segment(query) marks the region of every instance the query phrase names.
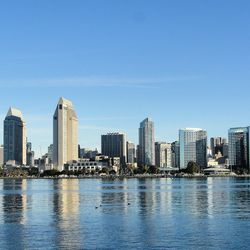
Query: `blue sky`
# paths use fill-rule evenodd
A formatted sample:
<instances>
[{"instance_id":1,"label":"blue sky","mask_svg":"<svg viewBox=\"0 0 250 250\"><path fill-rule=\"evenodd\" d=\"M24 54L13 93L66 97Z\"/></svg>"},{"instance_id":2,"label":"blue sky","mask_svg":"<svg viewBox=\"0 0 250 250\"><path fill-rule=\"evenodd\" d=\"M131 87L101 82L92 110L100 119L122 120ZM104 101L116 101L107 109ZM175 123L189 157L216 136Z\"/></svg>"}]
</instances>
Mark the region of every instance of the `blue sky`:
<instances>
[{"instance_id":1,"label":"blue sky","mask_svg":"<svg viewBox=\"0 0 250 250\"><path fill-rule=\"evenodd\" d=\"M192 0L78 0L21 0L0 1L0 118L3 120L10 105L21 109L27 124L27 135L38 155L45 152L52 139L52 117L59 97L63 96L73 101L79 120L79 142L83 147L100 148L100 135L107 132L122 131L127 133L128 139L137 143L138 139L138 127L141 120L148 116L155 120L156 140L171 141L178 139L178 129L185 127L201 127L207 129L209 136L226 136L229 127L250 125L250 83L250 0L212 0L208 1ZM2 121L0 125L0 144L2 141Z\"/></svg>"}]
</instances>

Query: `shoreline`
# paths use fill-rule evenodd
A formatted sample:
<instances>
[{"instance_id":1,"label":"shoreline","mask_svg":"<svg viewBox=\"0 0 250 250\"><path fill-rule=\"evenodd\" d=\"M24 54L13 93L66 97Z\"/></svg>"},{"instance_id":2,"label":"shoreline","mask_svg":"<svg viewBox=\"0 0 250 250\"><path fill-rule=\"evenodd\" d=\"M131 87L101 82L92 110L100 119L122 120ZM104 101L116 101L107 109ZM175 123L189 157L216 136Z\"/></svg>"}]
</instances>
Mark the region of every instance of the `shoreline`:
<instances>
[{"instance_id":1,"label":"shoreline","mask_svg":"<svg viewBox=\"0 0 250 250\"><path fill-rule=\"evenodd\" d=\"M48 177L50 176L44 177L34 177L30 176L24 177L20 176L12 177L11 176L5 177L0 177L0 179L35 179L33 180L40 179L38 180L43 179L113 179L111 180L120 179L199 179L216 178L220 177L225 178L250 178L250 175L217 175L199 176L195 175L185 176L149 176L142 175L138 176L92 176L70 177L52 177L54 176Z\"/></svg>"}]
</instances>

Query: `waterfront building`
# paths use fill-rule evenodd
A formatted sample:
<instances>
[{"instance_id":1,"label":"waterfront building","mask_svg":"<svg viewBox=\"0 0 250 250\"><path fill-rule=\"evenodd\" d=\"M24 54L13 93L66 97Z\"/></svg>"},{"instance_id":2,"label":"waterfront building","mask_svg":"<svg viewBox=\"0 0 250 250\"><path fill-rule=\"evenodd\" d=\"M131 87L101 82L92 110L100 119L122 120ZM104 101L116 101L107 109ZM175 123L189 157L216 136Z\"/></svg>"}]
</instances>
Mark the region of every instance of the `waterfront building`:
<instances>
[{"instance_id":1,"label":"waterfront building","mask_svg":"<svg viewBox=\"0 0 250 250\"><path fill-rule=\"evenodd\" d=\"M224 156L226 156L227 155L226 148L227 147L223 148L223 146L227 144L227 139L222 137L212 137L210 140L210 146L212 153L212 157L214 157L214 159L219 152ZM225 149L225 153L224 151Z\"/></svg>"},{"instance_id":2,"label":"waterfront building","mask_svg":"<svg viewBox=\"0 0 250 250\"><path fill-rule=\"evenodd\" d=\"M22 115L21 111L15 108L10 108L4 121L4 163L8 162L9 161L15 161L16 166L17 165L26 165L26 125Z\"/></svg>"},{"instance_id":3,"label":"waterfront building","mask_svg":"<svg viewBox=\"0 0 250 250\"><path fill-rule=\"evenodd\" d=\"M249 138L250 134L249 131L250 127L240 127L236 128L230 128L228 132L228 139L229 143L228 145L229 165L233 168L243 168L249 171L249 166L250 158L249 160L250 155Z\"/></svg>"},{"instance_id":4,"label":"waterfront building","mask_svg":"<svg viewBox=\"0 0 250 250\"><path fill-rule=\"evenodd\" d=\"M104 168L108 168L109 166L108 162L104 161L91 161L88 159L79 159L79 160L75 162L71 162L68 164L67 165L66 169L70 171L80 171L84 170L87 173L89 173L93 171L98 171L103 169Z\"/></svg>"},{"instance_id":5,"label":"waterfront building","mask_svg":"<svg viewBox=\"0 0 250 250\"><path fill-rule=\"evenodd\" d=\"M3 145L0 145L0 168L4 163L4 149Z\"/></svg>"},{"instance_id":6,"label":"waterfront building","mask_svg":"<svg viewBox=\"0 0 250 250\"><path fill-rule=\"evenodd\" d=\"M27 142L26 149L26 156L27 166L33 167L35 165L34 152L33 150L32 152L32 144L31 142Z\"/></svg>"},{"instance_id":7,"label":"waterfront building","mask_svg":"<svg viewBox=\"0 0 250 250\"><path fill-rule=\"evenodd\" d=\"M56 108L53 119L53 163L54 167L61 171L64 169L64 164L70 161L74 160L78 160L78 119L72 103L72 102L66 99L61 97Z\"/></svg>"},{"instance_id":8,"label":"waterfront building","mask_svg":"<svg viewBox=\"0 0 250 250\"><path fill-rule=\"evenodd\" d=\"M159 168L172 168L172 148L170 143L162 142L156 142L155 145L155 165Z\"/></svg>"},{"instance_id":9,"label":"waterfront building","mask_svg":"<svg viewBox=\"0 0 250 250\"><path fill-rule=\"evenodd\" d=\"M127 163L130 164L134 164L135 162L136 155L135 144L131 142L127 141Z\"/></svg>"},{"instance_id":10,"label":"waterfront building","mask_svg":"<svg viewBox=\"0 0 250 250\"><path fill-rule=\"evenodd\" d=\"M193 161L197 163L201 168L205 168L207 165L207 133L205 130L197 128L187 128L183 129L179 130L180 154L180 167L181 169L185 169L190 161Z\"/></svg>"},{"instance_id":11,"label":"waterfront building","mask_svg":"<svg viewBox=\"0 0 250 250\"><path fill-rule=\"evenodd\" d=\"M154 124L152 120L148 118L147 118L140 123L139 134L139 144L138 151L139 149L138 156L138 164L139 166L148 165L155 165L155 141L154 128Z\"/></svg>"},{"instance_id":12,"label":"waterfront building","mask_svg":"<svg viewBox=\"0 0 250 250\"><path fill-rule=\"evenodd\" d=\"M48 147L48 160L51 165L53 162L53 144L50 144Z\"/></svg>"},{"instance_id":13,"label":"waterfront building","mask_svg":"<svg viewBox=\"0 0 250 250\"><path fill-rule=\"evenodd\" d=\"M179 141L174 141L176 142L173 142L171 146L172 150L172 167L174 168L178 168L179 170L180 166L180 146Z\"/></svg>"},{"instance_id":14,"label":"waterfront building","mask_svg":"<svg viewBox=\"0 0 250 250\"><path fill-rule=\"evenodd\" d=\"M121 165L125 166L127 158L126 149L126 135L123 133L109 133L105 135L102 135L101 138L101 148L102 154L111 157L119 157L120 159Z\"/></svg>"}]
</instances>

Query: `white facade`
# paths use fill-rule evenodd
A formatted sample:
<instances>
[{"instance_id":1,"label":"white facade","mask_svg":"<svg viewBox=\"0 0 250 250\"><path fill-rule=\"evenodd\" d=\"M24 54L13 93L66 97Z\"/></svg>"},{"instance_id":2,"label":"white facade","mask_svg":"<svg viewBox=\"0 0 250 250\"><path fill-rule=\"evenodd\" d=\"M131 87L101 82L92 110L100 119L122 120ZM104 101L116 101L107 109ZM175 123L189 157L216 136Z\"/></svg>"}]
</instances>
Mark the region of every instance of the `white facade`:
<instances>
[{"instance_id":1,"label":"white facade","mask_svg":"<svg viewBox=\"0 0 250 250\"><path fill-rule=\"evenodd\" d=\"M61 97L59 100L57 107L55 111L53 123L53 162L55 167L61 172L64 168L64 164L70 161L78 160L78 121L77 116L74 110L72 102Z\"/></svg>"},{"instance_id":2,"label":"white facade","mask_svg":"<svg viewBox=\"0 0 250 250\"><path fill-rule=\"evenodd\" d=\"M80 161L70 163L68 167L68 170L73 171L77 171L85 169L88 172L99 170L102 170L102 168L107 167L108 167L108 163L106 162L93 161L83 160L78 160Z\"/></svg>"}]
</instances>

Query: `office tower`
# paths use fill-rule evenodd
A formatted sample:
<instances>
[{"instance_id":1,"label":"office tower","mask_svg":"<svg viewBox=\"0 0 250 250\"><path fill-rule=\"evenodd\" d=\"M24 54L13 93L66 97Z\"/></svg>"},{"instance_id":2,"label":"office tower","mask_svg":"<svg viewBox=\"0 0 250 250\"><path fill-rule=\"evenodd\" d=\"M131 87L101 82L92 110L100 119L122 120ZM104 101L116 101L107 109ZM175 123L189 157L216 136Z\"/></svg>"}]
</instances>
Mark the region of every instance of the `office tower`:
<instances>
[{"instance_id":1,"label":"office tower","mask_svg":"<svg viewBox=\"0 0 250 250\"><path fill-rule=\"evenodd\" d=\"M4 163L4 148L2 144L0 147L0 168Z\"/></svg>"},{"instance_id":2,"label":"office tower","mask_svg":"<svg viewBox=\"0 0 250 250\"><path fill-rule=\"evenodd\" d=\"M159 168L171 168L172 166L172 150L171 145L170 143L162 142L156 142L155 145L155 165Z\"/></svg>"},{"instance_id":3,"label":"office tower","mask_svg":"<svg viewBox=\"0 0 250 250\"><path fill-rule=\"evenodd\" d=\"M61 97L56 108L53 119L53 161L54 167L61 171L64 169L64 164L74 160L78 160L78 121L76 113L73 106L72 102L66 99Z\"/></svg>"},{"instance_id":4,"label":"office tower","mask_svg":"<svg viewBox=\"0 0 250 250\"><path fill-rule=\"evenodd\" d=\"M201 168L205 168L207 165L207 161L206 157L207 153L207 133L205 130L197 128L187 128L179 130L180 153L180 167L181 169L185 169L190 161L193 161L197 163Z\"/></svg>"},{"instance_id":5,"label":"office tower","mask_svg":"<svg viewBox=\"0 0 250 250\"><path fill-rule=\"evenodd\" d=\"M31 167L35 165L34 152L33 150L32 152L32 144L31 142L27 142L26 147L26 156L27 166L30 166Z\"/></svg>"},{"instance_id":6,"label":"office tower","mask_svg":"<svg viewBox=\"0 0 250 250\"><path fill-rule=\"evenodd\" d=\"M136 152L134 143L128 141L127 144L127 163L133 164L134 162L135 164Z\"/></svg>"},{"instance_id":7,"label":"office tower","mask_svg":"<svg viewBox=\"0 0 250 250\"><path fill-rule=\"evenodd\" d=\"M10 108L4 121L4 163L5 163L10 160L14 161L18 165L26 165L26 125L23 119L23 118L22 114L20 110L14 108Z\"/></svg>"},{"instance_id":8,"label":"office tower","mask_svg":"<svg viewBox=\"0 0 250 250\"><path fill-rule=\"evenodd\" d=\"M210 140L210 148L212 153L212 157L216 156L215 155L215 139L213 136Z\"/></svg>"},{"instance_id":9,"label":"office tower","mask_svg":"<svg viewBox=\"0 0 250 250\"><path fill-rule=\"evenodd\" d=\"M229 142L228 147L229 161L229 165L234 168L241 168L245 169L249 171L249 156L250 158L249 149L250 151L249 142L249 138L250 134L249 131L250 127L241 127L237 128L233 128L229 129L228 134L228 140Z\"/></svg>"},{"instance_id":10,"label":"office tower","mask_svg":"<svg viewBox=\"0 0 250 250\"><path fill-rule=\"evenodd\" d=\"M52 164L53 162L53 144L50 144L48 147L48 160L49 164Z\"/></svg>"},{"instance_id":11,"label":"office tower","mask_svg":"<svg viewBox=\"0 0 250 250\"><path fill-rule=\"evenodd\" d=\"M126 163L126 135L122 133L109 133L105 135L102 135L101 138L101 146L102 154L111 157L119 157L120 159L121 164L124 166Z\"/></svg>"},{"instance_id":12,"label":"office tower","mask_svg":"<svg viewBox=\"0 0 250 250\"><path fill-rule=\"evenodd\" d=\"M147 118L140 123L139 134L139 150L138 154L139 158L138 161L138 165L142 165L140 166L147 165L155 165L155 144L154 129L154 125L153 121L148 118Z\"/></svg>"},{"instance_id":13,"label":"office tower","mask_svg":"<svg viewBox=\"0 0 250 250\"><path fill-rule=\"evenodd\" d=\"M172 143L172 167L175 168L180 168L180 146L179 141L176 141Z\"/></svg>"}]
</instances>

